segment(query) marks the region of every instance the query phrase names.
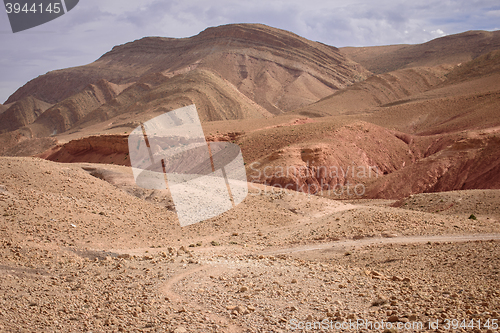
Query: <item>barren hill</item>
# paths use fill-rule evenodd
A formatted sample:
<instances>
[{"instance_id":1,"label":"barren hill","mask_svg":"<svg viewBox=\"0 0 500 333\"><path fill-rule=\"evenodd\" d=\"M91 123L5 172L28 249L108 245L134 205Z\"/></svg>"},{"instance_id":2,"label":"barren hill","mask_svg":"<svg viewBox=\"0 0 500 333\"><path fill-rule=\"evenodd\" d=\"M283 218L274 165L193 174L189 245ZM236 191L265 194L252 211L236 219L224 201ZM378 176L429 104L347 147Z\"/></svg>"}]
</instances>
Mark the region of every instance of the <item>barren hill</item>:
<instances>
[{"instance_id":1,"label":"barren hill","mask_svg":"<svg viewBox=\"0 0 500 333\"><path fill-rule=\"evenodd\" d=\"M26 97L14 103L9 107L1 105L0 108L0 133L12 131L32 123L44 112L48 109L51 105L32 97Z\"/></svg>"},{"instance_id":2,"label":"barren hill","mask_svg":"<svg viewBox=\"0 0 500 333\"><path fill-rule=\"evenodd\" d=\"M335 323L367 321L395 325L385 331L394 331L397 324L419 323L412 332L432 330L431 322L445 330L448 318L489 325L500 320L500 205L500 50L476 56L478 40L487 40L496 33L471 32L426 43L438 50L459 50L455 59L451 53L406 54L408 59L399 58L409 46L376 47L372 63L407 67L366 77L369 72L342 56L335 48L301 38L291 33L259 25L230 25L207 30L187 39L148 38L118 46L93 64L49 73L32 81L12 95L10 104L0 105L0 125L14 130L0 135L0 332L121 332L222 332L226 333L294 331L294 322ZM129 160L128 134L145 121L191 102L196 104L207 141L230 141L240 146L247 171L248 195L240 204L219 216L181 228L170 191L138 187ZM445 63L467 58L461 65L417 66ZM468 37L462 46L448 42ZM195 196L189 203L203 209Z\"/></svg>"},{"instance_id":3,"label":"barren hill","mask_svg":"<svg viewBox=\"0 0 500 333\"><path fill-rule=\"evenodd\" d=\"M425 66L435 66L445 64L455 65L460 63L464 63L494 50L500 49L500 31L468 31L463 33L451 35L435 39L423 44L411 45L400 45L365 47L349 47L341 48L342 52L355 61L359 63L372 72L378 74L393 71L401 68L405 68Z\"/></svg>"},{"instance_id":4,"label":"barren hill","mask_svg":"<svg viewBox=\"0 0 500 333\"><path fill-rule=\"evenodd\" d=\"M436 87L445 80L450 68L445 66L440 66L436 67L420 67L398 70L388 73L370 76L367 80L360 82L354 84L322 99L317 102L295 110L292 112L308 116L316 117L320 116L346 114L361 113L365 112L379 106L395 104Z\"/></svg>"},{"instance_id":5,"label":"barren hill","mask_svg":"<svg viewBox=\"0 0 500 333\"><path fill-rule=\"evenodd\" d=\"M75 128L81 129L87 126L110 120L113 127L133 128L137 127L140 121L146 121L159 114L175 109L184 105L194 103L197 107L200 120L204 122L221 120L272 117L272 114L245 96L226 80L209 71L196 69L185 74L169 78L161 74L154 75L154 83L146 77L129 87L114 100L95 109L79 122L75 124Z\"/></svg>"},{"instance_id":6,"label":"barren hill","mask_svg":"<svg viewBox=\"0 0 500 333\"><path fill-rule=\"evenodd\" d=\"M136 82L144 75L159 73L169 76L173 76L185 73L195 68L201 68L213 71L233 84L245 95L273 113L279 113L314 101L367 76L368 72L357 64L349 60L334 47L311 41L289 32L261 25L245 24L238 24L210 28L193 37L179 39L155 37L149 37L115 47L96 61L88 65L51 72L32 80L9 97L7 104L27 96L33 96L51 103L56 103L78 92L88 85L103 79L116 84L123 84Z\"/></svg>"},{"instance_id":7,"label":"barren hill","mask_svg":"<svg viewBox=\"0 0 500 333\"><path fill-rule=\"evenodd\" d=\"M500 46L499 49L490 52L482 55L469 62L461 64L462 65L456 67L452 72L447 75L447 84L461 82L482 77L494 75L500 73Z\"/></svg>"},{"instance_id":8,"label":"barren hill","mask_svg":"<svg viewBox=\"0 0 500 333\"><path fill-rule=\"evenodd\" d=\"M36 155L53 161L66 162L97 162L129 165L126 142L129 131L157 115L191 103L196 105L208 141L232 141L240 145L247 167L249 181L316 193L322 190L336 188L346 191L359 184L363 186L363 196L369 198L400 198L415 193L446 190L500 187L495 177L499 120L498 103L500 94L499 51L493 51L461 64L416 67L417 59L404 68L370 76L357 83L367 72L341 56L335 48L301 38L288 32L259 25L230 25L208 29L196 36L184 39L146 38L116 47L94 63L79 68L74 77L84 78L82 71L127 76L112 83L102 79L52 106L31 124L0 136L3 143L2 154L12 156ZM418 57L422 64L448 63L450 50L457 50L457 41L466 40L461 46L462 54L480 54L474 47L484 44L483 51L494 46L497 33L470 32L421 44L422 49L436 49L436 63L427 56ZM390 54L410 46L376 48L375 57L392 59ZM63 73L68 75L77 69L49 74L44 80ZM292 175L278 172L298 168L301 173ZM68 91L80 87L69 80ZM30 83L15 94L29 91ZM365 171L358 175L355 168L361 168ZM275 170L269 176L263 170ZM347 198L344 194L332 198Z\"/></svg>"}]
</instances>

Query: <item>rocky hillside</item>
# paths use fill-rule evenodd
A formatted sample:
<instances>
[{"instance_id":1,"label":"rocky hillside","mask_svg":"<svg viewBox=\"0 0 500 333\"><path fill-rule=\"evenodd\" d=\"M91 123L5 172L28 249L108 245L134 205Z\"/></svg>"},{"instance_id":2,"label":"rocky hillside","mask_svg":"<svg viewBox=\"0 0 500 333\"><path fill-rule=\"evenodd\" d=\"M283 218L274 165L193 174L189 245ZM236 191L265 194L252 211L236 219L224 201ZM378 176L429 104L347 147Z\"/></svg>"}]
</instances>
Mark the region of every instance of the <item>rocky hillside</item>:
<instances>
[{"instance_id":1,"label":"rocky hillside","mask_svg":"<svg viewBox=\"0 0 500 333\"><path fill-rule=\"evenodd\" d=\"M239 24L209 28L194 37L177 39L156 37L149 37L115 47L92 64L48 73L29 82L8 98L7 104L28 96L33 96L50 103L57 103L80 91L86 86L102 79L118 84L137 82L142 76L157 73L173 76L185 73L195 68L203 68L213 71L233 84L245 95L273 113L279 113L316 100L357 81L364 79L369 73L359 65L346 58L337 48L310 41L289 32L261 25Z\"/></svg>"},{"instance_id":2,"label":"rocky hillside","mask_svg":"<svg viewBox=\"0 0 500 333\"><path fill-rule=\"evenodd\" d=\"M343 48L340 50L350 58L359 63L372 72L377 74L389 72L402 68L406 68L424 66L434 66L444 64L450 64L454 65L467 62L492 51L500 49L500 31L468 31L463 33L438 38L422 44L412 45L399 45L368 47L349 47Z\"/></svg>"},{"instance_id":3,"label":"rocky hillside","mask_svg":"<svg viewBox=\"0 0 500 333\"><path fill-rule=\"evenodd\" d=\"M0 133L12 131L32 123L46 110L52 105L49 104L37 99L30 96L31 97L26 97L14 103L9 107L2 105L0 107Z\"/></svg>"},{"instance_id":4,"label":"rocky hillside","mask_svg":"<svg viewBox=\"0 0 500 333\"><path fill-rule=\"evenodd\" d=\"M402 69L387 73L370 76L367 80L360 82L354 84L305 107L294 110L293 113L314 117L323 116L345 114L361 113L379 106L389 106L394 104L398 104L416 95L433 89L446 80L446 76L452 67L449 66L440 66L436 67L419 67L408 69Z\"/></svg>"},{"instance_id":5,"label":"rocky hillside","mask_svg":"<svg viewBox=\"0 0 500 333\"><path fill-rule=\"evenodd\" d=\"M243 24L209 28L196 36L182 39L162 38L146 38L115 47L94 63L85 66L50 73L28 84L13 95L9 110L22 103L14 101L17 95L47 93L47 99L56 103L35 118L24 113L24 126L0 135L0 154L8 156L36 156L63 163L90 162L129 166L127 135L141 123L171 110L195 103L207 141L231 141L241 146L249 181L321 194L321 190L338 190L326 195L347 200L355 185L365 198L399 199L415 193L470 189L500 188L498 173L498 143L500 120L498 109L500 92L499 51L484 52L495 47L497 33L470 32L438 39L413 48L426 51L412 61L408 55L398 60L393 55L410 47L403 45L365 49L367 56L372 51L371 61L382 57L397 67L410 67L368 76L368 72L344 56L335 48L307 40L288 32L260 25ZM53 86L64 90L45 91L47 86L35 86L33 82L47 83L55 79ZM449 58L454 55L472 60L456 63ZM57 84L58 76L64 80L68 74L65 89ZM11 114L6 110L0 117ZM289 170L300 170L291 175Z\"/></svg>"},{"instance_id":6,"label":"rocky hillside","mask_svg":"<svg viewBox=\"0 0 500 333\"><path fill-rule=\"evenodd\" d=\"M8 106L6 105L0 104L0 114L1 114L7 110L8 108Z\"/></svg>"}]
</instances>

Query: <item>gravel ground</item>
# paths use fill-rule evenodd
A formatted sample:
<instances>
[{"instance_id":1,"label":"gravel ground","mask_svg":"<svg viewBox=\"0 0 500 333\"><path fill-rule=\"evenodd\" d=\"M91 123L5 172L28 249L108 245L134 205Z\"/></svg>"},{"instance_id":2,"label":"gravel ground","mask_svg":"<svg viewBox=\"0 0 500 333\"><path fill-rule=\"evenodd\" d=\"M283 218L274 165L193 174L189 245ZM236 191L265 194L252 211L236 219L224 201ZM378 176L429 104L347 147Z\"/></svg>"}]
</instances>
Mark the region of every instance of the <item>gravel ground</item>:
<instances>
[{"instance_id":1,"label":"gravel ground","mask_svg":"<svg viewBox=\"0 0 500 333\"><path fill-rule=\"evenodd\" d=\"M499 257L497 191L466 191L414 196L392 208L393 201L358 201L342 202L290 192L252 192L242 204L222 216L181 229L165 193L145 194L127 183L125 170L115 166L99 166L122 174L121 181L109 182L92 176L79 165L67 165L29 158L0 158L0 272L0 332L271 332L308 331L304 325L322 322L319 332L328 331L324 325L361 320L389 324L421 322L424 329L398 330L404 332L436 331L425 326L438 320L439 331L444 332L448 319L466 320L468 327L456 331L475 331L481 319L481 332L489 330L484 325L489 318L490 330L494 333L492 321L499 318ZM434 205L454 201L466 198L467 204L436 212ZM347 329L338 331L381 332L385 329ZM486 234L493 240L476 240ZM477 220L469 219L470 211L477 215ZM429 236L430 241L422 241L422 236ZM458 241L456 235L468 235Z\"/></svg>"}]
</instances>

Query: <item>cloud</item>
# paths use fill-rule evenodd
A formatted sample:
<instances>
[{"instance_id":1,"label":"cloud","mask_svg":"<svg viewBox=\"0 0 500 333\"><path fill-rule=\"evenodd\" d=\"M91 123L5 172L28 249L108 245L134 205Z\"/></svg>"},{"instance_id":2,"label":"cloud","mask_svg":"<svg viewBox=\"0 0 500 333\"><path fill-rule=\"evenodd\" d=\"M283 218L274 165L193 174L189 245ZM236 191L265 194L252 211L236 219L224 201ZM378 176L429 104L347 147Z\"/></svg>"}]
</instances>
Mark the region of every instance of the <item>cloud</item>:
<instances>
[{"instance_id":1,"label":"cloud","mask_svg":"<svg viewBox=\"0 0 500 333\"><path fill-rule=\"evenodd\" d=\"M2 51L0 59L0 101L4 100L25 82L51 70L86 64L95 60L114 46L147 36L186 37L194 35L208 27L231 23L261 23L288 30L310 39L336 46L361 46L406 43L421 43L444 35L475 29L493 30L497 28L500 9L496 1L484 0L469 1L461 0L433 1L425 0L417 2L387 0L373 1L362 0L350 2L336 0L284 1L255 0L249 1L217 0L208 2L199 0L143 0L139 1L125 0L83 0L69 13L44 25L16 34L11 34L6 13L0 13L0 35Z\"/></svg>"}]
</instances>

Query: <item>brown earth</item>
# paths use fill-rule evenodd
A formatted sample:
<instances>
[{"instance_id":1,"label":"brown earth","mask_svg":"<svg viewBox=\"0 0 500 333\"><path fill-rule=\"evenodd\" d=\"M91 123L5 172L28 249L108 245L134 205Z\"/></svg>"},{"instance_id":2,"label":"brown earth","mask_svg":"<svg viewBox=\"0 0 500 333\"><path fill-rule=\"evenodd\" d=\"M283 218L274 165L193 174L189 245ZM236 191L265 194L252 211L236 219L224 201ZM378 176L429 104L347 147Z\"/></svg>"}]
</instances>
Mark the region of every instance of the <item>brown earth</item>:
<instances>
[{"instance_id":1,"label":"brown earth","mask_svg":"<svg viewBox=\"0 0 500 333\"><path fill-rule=\"evenodd\" d=\"M30 124L34 122L37 118L51 106L51 104L46 103L30 96L22 99L14 103L9 107L2 105L0 107L0 133L9 132Z\"/></svg>"},{"instance_id":2,"label":"brown earth","mask_svg":"<svg viewBox=\"0 0 500 333\"><path fill-rule=\"evenodd\" d=\"M3 212L0 218L0 257L3 276L0 287L4 296L0 301L0 324L3 331L91 331L208 332L241 332L268 329L279 332L290 330L295 321L320 321L326 318L339 322L360 319L379 321L395 316L400 322L439 320L443 326L447 318L492 320L499 317L498 277L499 229L498 189L438 193L414 196L395 209L380 201L358 200L343 203L325 198L253 185L247 199L234 209L216 218L183 228L178 225L167 191L137 189L129 168L103 164L60 164L39 159L1 157L0 162L0 206ZM466 274L463 267L473 269L474 274ZM478 220L467 218L473 212Z\"/></svg>"},{"instance_id":3,"label":"brown earth","mask_svg":"<svg viewBox=\"0 0 500 333\"><path fill-rule=\"evenodd\" d=\"M310 41L287 31L256 24L234 24L207 29L196 36L181 39L150 37L115 47L92 64L73 68L50 72L31 81L10 96L6 103L14 102L25 96L38 96L51 103L57 103L80 91L86 86L102 79L118 84L137 82L142 76L160 73L169 76L180 75L196 68L212 70L235 86L245 95L273 113L289 110L298 104L321 98L338 89L365 78L369 73L359 65L349 60L334 47Z\"/></svg>"},{"instance_id":4,"label":"brown earth","mask_svg":"<svg viewBox=\"0 0 500 333\"><path fill-rule=\"evenodd\" d=\"M470 32L441 38L421 45L347 49L351 58L379 74L373 76L332 47L304 39L285 31L259 25L231 25L213 28L186 39L146 38L116 47L91 65L47 73L19 89L0 110L0 117L17 104L17 120L4 125L15 130L0 134L0 332L290 332L297 323L366 321L422 324L422 328L398 330L408 332L436 332L427 323L437 321L441 331L493 332L492 323L500 320L499 265L500 251L500 111L500 74L497 32ZM195 102L207 141L230 141L240 145L247 168L249 194L241 204L219 216L187 227L180 227L170 191L144 189L136 186L128 157L128 133L148 119ZM34 105L51 106L34 120ZM447 319L466 326L446 329ZM362 328L344 331L395 332Z\"/></svg>"},{"instance_id":5,"label":"brown earth","mask_svg":"<svg viewBox=\"0 0 500 333\"><path fill-rule=\"evenodd\" d=\"M467 62L492 51L500 49L500 31L469 31L462 33L438 38L422 44L412 45L398 45L367 47L350 47L340 48L343 53L372 72L377 74L389 72L402 68L406 68L426 66L426 67L446 64L453 65Z\"/></svg>"}]
</instances>

